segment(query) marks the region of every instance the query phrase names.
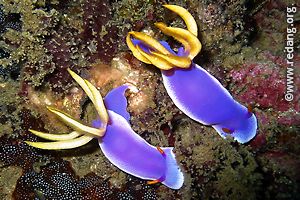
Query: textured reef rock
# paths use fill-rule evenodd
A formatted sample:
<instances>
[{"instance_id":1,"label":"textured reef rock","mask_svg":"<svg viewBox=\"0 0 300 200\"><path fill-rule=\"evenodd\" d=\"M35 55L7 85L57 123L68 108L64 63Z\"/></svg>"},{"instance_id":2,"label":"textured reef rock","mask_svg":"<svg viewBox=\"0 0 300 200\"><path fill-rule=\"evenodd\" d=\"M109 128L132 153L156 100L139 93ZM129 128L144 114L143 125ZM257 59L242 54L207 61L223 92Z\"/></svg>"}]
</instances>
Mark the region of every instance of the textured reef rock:
<instances>
[{"instance_id":1,"label":"textured reef rock","mask_svg":"<svg viewBox=\"0 0 300 200\"><path fill-rule=\"evenodd\" d=\"M175 107L165 90L158 70L140 62L129 53L124 38L129 30L144 31L159 39L164 37L152 24L156 21L163 21L173 26L182 26L183 22L162 7L165 1L122 0L113 2L105 0L68 1L51 1L7 0L1 1L0 12L0 147L0 199L102 199L149 199L294 199L298 199L300 194L299 129L300 122L299 93L300 79L295 76L295 100L289 103L284 100L286 68L284 45L286 27L285 10L289 2L279 1L248 1L224 0L216 2L208 0L194 1L174 1L170 2L187 8L195 18L199 27L199 38L203 45L203 49L194 61L213 74L225 86L238 101L246 105L251 105L258 119L259 127L257 136L247 144L241 145L229 138L224 140L211 128L192 121ZM70 68L97 86L103 96L113 88L124 83L131 83L137 87L139 91L127 91L128 109L131 115L131 123L134 130L154 146L175 146L174 151L185 176L184 186L178 191L171 190L160 184L147 185L145 181L130 176L111 165L100 150L96 140L81 148L64 151L43 151L29 147L22 142L29 139L34 141L39 139L27 132L29 128L49 132L69 132L68 128L46 110L45 106L50 105L67 112L89 124L96 114L86 96L67 73L66 68ZM166 38L175 49L179 44L170 38ZM299 43L299 34L297 34L295 48ZM299 55L293 60L299 64ZM299 27L299 23L295 21L295 26Z\"/></svg>"}]
</instances>

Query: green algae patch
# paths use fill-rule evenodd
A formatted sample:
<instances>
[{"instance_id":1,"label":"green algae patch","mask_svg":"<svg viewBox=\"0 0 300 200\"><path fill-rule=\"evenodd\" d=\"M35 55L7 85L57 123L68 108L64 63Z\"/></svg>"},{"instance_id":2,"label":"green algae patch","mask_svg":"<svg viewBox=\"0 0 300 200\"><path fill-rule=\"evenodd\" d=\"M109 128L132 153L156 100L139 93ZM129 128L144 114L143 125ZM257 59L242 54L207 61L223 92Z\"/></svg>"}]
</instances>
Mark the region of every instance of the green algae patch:
<instances>
[{"instance_id":1,"label":"green algae patch","mask_svg":"<svg viewBox=\"0 0 300 200\"><path fill-rule=\"evenodd\" d=\"M5 82L0 83L0 94L1 92L0 105L1 109L0 110L0 136L4 135L5 134L11 134L15 133L16 135L16 131L21 131L22 129L21 127L22 119L19 115L23 107L22 108L21 102L21 98L15 95L18 93L19 87L17 82L11 81L7 81Z\"/></svg>"},{"instance_id":2,"label":"green algae patch","mask_svg":"<svg viewBox=\"0 0 300 200\"><path fill-rule=\"evenodd\" d=\"M12 194L15 188L15 186L19 177L20 177L22 173L22 169L15 167L12 167L8 168L0 168L0 199L11 199Z\"/></svg>"}]
</instances>

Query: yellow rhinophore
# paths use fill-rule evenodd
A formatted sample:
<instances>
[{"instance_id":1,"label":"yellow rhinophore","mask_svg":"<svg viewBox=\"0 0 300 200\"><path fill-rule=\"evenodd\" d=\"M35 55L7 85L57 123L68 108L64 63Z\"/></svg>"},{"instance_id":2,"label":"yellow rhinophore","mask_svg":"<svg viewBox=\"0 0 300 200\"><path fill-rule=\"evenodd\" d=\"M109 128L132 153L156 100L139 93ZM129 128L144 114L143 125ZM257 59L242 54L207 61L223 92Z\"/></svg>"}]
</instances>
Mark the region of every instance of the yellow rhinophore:
<instances>
[{"instance_id":1,"label":"yellow rhinophore","mask_svg":"<svg viewBox=\"0 0 300 200\"><path fill-rule=\"evenodd\" d=\"M184 21L187 27L187 30L181 28L169 27L165 24L161 22L155 23L155 26L159 29L165 34L172 37L183 45L184 51L180 56L176 55L170 51L157 40L146 34L145 33L132 31L127 34L126 41L128 46L131 51L136 58L145 63L154 65L160 69L165 70L171 69L175 67L180 68L189 68L191 64L192 60L200 51L202 47L200 42L197 37L198 32L197 27L196 21L188 11L184 8L179 6L173 5L164 5L164 7L174 12L180 16ZM136 39L148 48L147 50L143 49L139 44L134 44L131 38Z\"/></svg>"},{"instance_id":2,"label":"yellow rhinophore","mask_svg":"<svg viewBox=\"0 0 300 200\"><path fill-rule=\"evenodd\" d=\"M188 31L197 36L197 25L195 20L191 14L184 8L180 6L174 5L164 5L164 7L174 12L180 16L184 21L187 27Z\"/></svg>"},{"instance_id":3,"label":"yellow rhinophore","mask_svg":"<svg viewBox=\"0 0 300 200\"><path fill-rule=\"evenodd\" d=\"M56 115L67 125L75 129L71 133L65 134L57 134L45 133L29 129L31 133L39 137L53 141L54 142L38 142L24 141L29 145L37 148L44 149L52 150L67 149L75 148L84 145L90 141L95 137L103 137L105 133L108 120L108 114L104 104L103 99L99 91L88 81L82 78L72 71L73 70L68 69L68 71L74 79L82 88L91 100L97 112L102 123L102 128L95 128L85 125L71 117L71 116L55 108L51 107L47 107L47 109Z\"/></svg>"}]
</instances>

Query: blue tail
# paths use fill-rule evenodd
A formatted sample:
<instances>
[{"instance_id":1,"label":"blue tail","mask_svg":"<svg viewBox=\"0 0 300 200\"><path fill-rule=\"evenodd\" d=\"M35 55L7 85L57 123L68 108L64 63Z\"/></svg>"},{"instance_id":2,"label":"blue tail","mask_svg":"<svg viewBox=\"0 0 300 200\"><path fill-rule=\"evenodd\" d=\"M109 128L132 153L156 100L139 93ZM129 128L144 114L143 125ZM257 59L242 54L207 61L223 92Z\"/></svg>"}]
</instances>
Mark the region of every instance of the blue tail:
<instances>
[{"instance_id":1,"label":"blue tail","mask_svg":"<svg viewBox=\"0 0 300 200\"><path fill-rule=\"evenodd\" d=\"M166 148L162 148L162 149L166 155L166 159L167 169L165 175L165 180L161 182L163 184L170 188L175 189L180 189L182 186L184 181L184 177L183 174L180 169L179 166L176 161L175 154L172 152L173 148L174 147L164 147Z\"/></svg>"}]
</instances>

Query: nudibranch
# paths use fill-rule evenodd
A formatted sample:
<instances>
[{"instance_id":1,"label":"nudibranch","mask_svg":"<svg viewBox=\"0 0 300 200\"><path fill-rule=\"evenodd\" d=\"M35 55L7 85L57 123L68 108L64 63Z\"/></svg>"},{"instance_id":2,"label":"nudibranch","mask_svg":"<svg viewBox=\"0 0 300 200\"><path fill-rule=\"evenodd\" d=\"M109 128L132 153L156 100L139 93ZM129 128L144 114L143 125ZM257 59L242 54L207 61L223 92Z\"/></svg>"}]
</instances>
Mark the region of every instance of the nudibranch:
<instances>
[{"instance_id":1,"label":"nudibranch","mask_svg":"<svg viewBox=\"0 0 300 200\"><path fill-rule=\"evenodd\" d=\"M75 130L68 134L55 134L45 133L34 130L28 130L32 133L42 138L54 141L52 142L35 142L25 141L31 146L42 149L55 150L76 148L85 144L94 138L98 139L99 145L103 153L108 159L112 163L120 169L127 173L143 179L151 180L147 182L151 184L160 182L172 189L179 189L183 184L184 177L176 161L173 151L173 147L156 147L151 145L136 133L132 129L129 123L130 116L127 110L127 101L125 97L125 92L129 87L129 85L123 85L116 88L109 92L103 100L99 91L88 81L82 78L72 71L68 70L71 75L74 79L82 88L90 99L94 106L98 114L99 118L92 122L92 127L85 125L73 118L69 115L55 108L47 107L49 111L58 116L61 120Z\"/></svg>"},{"instance_id":2,"label":"nudibranch","mask_svg":"<svg viewBox=\"0 0 300 200\"><path fill-rule=\"evenodd\" d=\"M165 34L172 37L183 45L176 52L171 49L167 42L163 41L159 41L144 33L132 31L128 33L126 40L128 47L136 58L145 63L153 65L161 69L164 85L170 97L176 106L184 113L191 118L205 125L210 125L224 138L230 134L236 140L241 143L245 143L252 139L256 134L257 126L257 121L255 116L251 110L235 101L228 91L222 86L218 80L197 64L192 62L193 58L200 52L202 46L197 37L197 25L191 14L185 9L179 6L173 5L164 5L164 7L174 12L180 16L186 24L187 30L180 28L170 27L160 21L154 25Z\"/></svg>"}]
</instances>

